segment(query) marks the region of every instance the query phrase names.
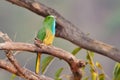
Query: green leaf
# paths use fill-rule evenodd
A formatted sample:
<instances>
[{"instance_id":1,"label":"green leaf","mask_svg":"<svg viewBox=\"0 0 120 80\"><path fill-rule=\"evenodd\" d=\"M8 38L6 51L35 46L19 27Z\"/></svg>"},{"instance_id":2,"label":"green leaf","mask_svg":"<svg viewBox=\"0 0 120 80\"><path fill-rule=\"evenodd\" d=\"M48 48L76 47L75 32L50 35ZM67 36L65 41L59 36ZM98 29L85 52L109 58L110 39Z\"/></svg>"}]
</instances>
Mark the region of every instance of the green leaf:
<instances>
[{"instance_id":1,"label":"green leaf","mask_svg":"<svg viewBox=\"0 0 120 80\"><path fill-rule=\"evenodd\" d=\"M14 80L16 77L15 73L14 75L13 73L10 79L10 80Z\"/></svg>"},{"instance_id":2,"label":"green leaf","mask_svg":"<svg viewBox=\"0 0 120 80\"><path fill-rule=\"evenodd\" d=\"M96 66L101 70L103 70L102 65L98 62L96 62Z\"/></svg>"},{"instance_id":3,"label":"green leaf","mask_svg":"<svg viewBox=\"0 0 120 80\"><path fill-rule=\"evenodd\" d=\"M74 55L75 55L83 48L78 47L76 48L72 51L73 56Z\"/></svg>"},{"instance_id":4,"label":"green leaf","mask_svg":"<svg viewBox=\"0 0 120 80\"><path fill-rule=\"evenodd\" d=\"M96 62L96 66L100 69L102 73L100 74L99 74L98 78L99 76L99 80L105 80L106 75L101 64L98 62Z\"/></svg>"},{"instance_id":5,"label":"green leaf","mask_svg":"<svg viewBox=\"0 0 120 80\"><path fill-rule=\"evenodd\" d=\"M88 63L90 66L91 78L91 80L97 80L98 78L98 74L96 70L97 70L93 60L94 56L94 52L88 51L87 52L87 56L86 56Z\"/></svg>"},{"instance_id":6,"label":"green leaf","mask_svg":"<svg viewBox=\"0 0 120 80\"><path fill-rule=\"evenodd\" d=\"M94 52L90 51L87 51L87 52L90 56L92 59L94 56Z\"/></svg>"},{"instance_id":7,"label":"green leaf","mask_svg":"<svg viewBox=\"0 0 120 80\"><path fill-rule=\"evenodd\" d=\"M99 74L94 71L91 71L91 77L92 79L90 80L97 80L98 75Z\"/></svg>"},{"instance_id":8,"label":"green leaf","mask_svg":"<svg viewBox=\"0 0 120 80\"><path fill-rule=\"evenodd\" d=\"M93 71L95 71L95 65L93 60L94 54L93 52L89 51L87 51L87 56L86 57L88 61L88 63Z\"/></svg>"},{"instance_id":9,"label":"green leaf","mask_svg":"<svg viewBox=\"0 0 120 80\"><path fill-rule=\"evenodd\" d=\"M57 70L55 74L55 80L62 80L60 77L61 74L63 70L63 68L61 68Z\"/></svg>"},{"instance_id":10,"label":"green leaf","mask_svg":"<svg viewBox=\"0 0 120 80\"><path fill-rule=\"evenodd\" d=\"M44 58L42 62L42 68L41 66L42 74L43 74L51 62L54 58L53 56L48 56Z\"/></svg>"},{"instance_id":11,"label":"green leaf","mask_svg":"<svg viewBox=\"0 0 120 80\"><path fill-rule=\"evenodd\" d=\"M105 80L105 74L99 74L98 78L100 79L98 80Z\"/></svg>"},{"instance_id":12,"label":"green leaf","mask_svg":"<svg viewBox=\"0 0 120 80\"><path fill-rule=\"evenodd\" d=\"M120 63L116 63L115 68L114 66L113 76L113 80L120 80Z\"/></svg>"}]
</instances>

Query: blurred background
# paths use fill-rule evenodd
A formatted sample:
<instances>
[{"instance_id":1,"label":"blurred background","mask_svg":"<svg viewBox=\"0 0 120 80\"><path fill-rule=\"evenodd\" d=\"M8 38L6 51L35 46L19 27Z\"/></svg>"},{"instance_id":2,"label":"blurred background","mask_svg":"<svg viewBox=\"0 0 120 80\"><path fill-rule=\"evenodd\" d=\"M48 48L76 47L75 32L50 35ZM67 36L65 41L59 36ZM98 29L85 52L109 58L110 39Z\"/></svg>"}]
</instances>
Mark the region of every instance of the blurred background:
<instances>
[{"instance_id":1,"label":"blurred background","mask_svg":"<svg viewBox=\"0 0 120 80\"><path fill-rule=\"evenodd\" d=\"M56 10L57 11L64 17L70 21L75 25L79 27L85 34L90 33L90 37L101 41L115 46L119 49L120 49L120 23L120 0L74 0L69 0L69 2L66 0L36 0ZM42 22L44 18L33 13L26 9L19 7L8 2L4 0L0 0L0 31L1 31L8 34L13 41L20 42L24 42L33 43L37 32L41 27L42 26ZM36 54L29 54L29 52L20 52L22 53L16 55L16 57L21 65L33 71L34 71ZM109 77L110 78L106 80L110 80L112 77L113 70L115 62L115 61L112 60L106 57L102 56L98 54L95 54L95 59L93 60L100 62L102 65L105 71L105 72ZM64 67L64 70L62 74L68 74L72 73L70 72L68 64L63 61L56 58L50 66L45 74L46 75L52 77L54 77L54 73L58 68L63 67ZM54 46L59 47L67 51L71 52L76 46L68 41L65 40L60 38L55 38L54 45L53 43ZM11 76L11 74L10 73L5 71L5 70L0 69L0 78L3 80L9 80ZM85 59L86 53L86 52L84 49L77 54L77 58L81 59ZM5 55L3 51L0 51L0 59L4 59L5 57ZM17 80L21 80L23 79L17 78L15 79ZM87 73L88 73L87 69L86 72Z\"/></svg>"}]
</instances>

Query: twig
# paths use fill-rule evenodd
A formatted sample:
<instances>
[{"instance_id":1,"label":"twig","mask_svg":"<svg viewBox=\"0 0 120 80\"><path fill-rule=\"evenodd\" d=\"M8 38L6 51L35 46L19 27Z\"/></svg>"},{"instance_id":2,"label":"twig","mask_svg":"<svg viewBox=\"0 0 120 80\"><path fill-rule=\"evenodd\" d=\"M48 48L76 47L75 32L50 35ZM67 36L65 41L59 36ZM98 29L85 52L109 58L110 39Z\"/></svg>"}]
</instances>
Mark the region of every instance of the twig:
<instances>
[{"instance_id":1,"label":"twig","mask_svg":"<svg viewBox=\"0 0 120 80\"><path fill-rule=\"evenodd\" d=\"M7 52L6 54L9 60L17 70L19 74L19 75L23 76L27 79L30 80L29 76L25 74L25 73L24 69L23 69L15 58L12 54L11 51Z\"/></svg>"},{"instance_id":2,"label":"twig","mask_svg":"<svg viewBox=\"0 0 120 80\"><path fill-rule=\"evenodd\" d=\"M70 41L75 44L83 48L93 51L105 56L110 58L116 61L120 62L120 50L112 46L96 40L90 38L82 32L79 28L74 25L69 21L64 18L57 12L53 9L48 7L41 3L33 0L5 0L7 1L17 5L25 8L35 13L44 17L51 14L55 16L56 16L57 22L56 36L63 38Z\"/></svg>"},{"instance_id":3,"label":"twig","mask_svg":"<svg viewBox=\"0 0 120 80\"><path fill-rule=\"evenodd\" d=\"M24 73L23 69L22 68L17 61L13 55L13 52L10 50L5 50L6 54L6 55L9 60L14 66L20 74L26 77L26 79L30 77L27 77ZM12 41L7 34L3 34L5 33L0 32L0 37L6 42L12 42Z\"/></svg>"},{"instance_id":4,"label":"twig","mask_svg":"<svg viewBox=\"0 0 120 80\"><path fill-rule=\"evenodd\" d=\"M0 32L0 37L6 42L12 42L12 41L7 34Z\"/></svg>"}]
</instances>

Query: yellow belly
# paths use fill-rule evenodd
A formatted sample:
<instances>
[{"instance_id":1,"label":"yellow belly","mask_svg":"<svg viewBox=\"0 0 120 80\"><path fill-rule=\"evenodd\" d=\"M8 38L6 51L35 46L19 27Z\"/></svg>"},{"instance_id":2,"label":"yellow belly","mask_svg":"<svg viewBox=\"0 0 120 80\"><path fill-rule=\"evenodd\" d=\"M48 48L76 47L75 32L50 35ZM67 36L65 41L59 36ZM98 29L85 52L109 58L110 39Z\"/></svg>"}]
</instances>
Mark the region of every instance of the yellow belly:
<instances>
[{"instance_id":1,"label":"yellow belly","mask_svg":"<svg viewBox=\"0 0 120 80\"><path fill-rule=\"evenodd\" d=\"M44 41L43 39L43 43L47 45L51 45L54 39L54 35L52 35L52 32L47 29L46 31L46 35Z\"/></svg>"}]
</instances>

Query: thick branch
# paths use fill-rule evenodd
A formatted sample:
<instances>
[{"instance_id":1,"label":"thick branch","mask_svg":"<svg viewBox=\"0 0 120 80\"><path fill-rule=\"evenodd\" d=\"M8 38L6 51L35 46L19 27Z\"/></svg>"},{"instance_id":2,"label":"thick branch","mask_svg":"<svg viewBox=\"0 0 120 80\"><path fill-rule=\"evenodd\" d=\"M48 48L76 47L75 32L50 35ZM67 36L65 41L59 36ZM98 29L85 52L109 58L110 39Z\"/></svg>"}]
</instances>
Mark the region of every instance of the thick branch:
<instances>
[{"instance_id":1,"label":"thick branch","mask_svg":"<svg viewBox=\"0 0 120 80\"><path fill-rule=\"evenodd\" d=\"M76 59L76 57L72 55L72 54L61 49L53 46L48 46L44 44L39 44L39 47L36 47L35 45L27 43L17 42L6 42L4 43L0 43L0 50L13 50L17 51L15 50L23 51L36 52L34 53L41 52L45 54L53 55L53 56L57 57L66 61L70 64L72 64L71 59L72 59L76 62L80 61L78 60L80 59Z\"/></svg>"},{"instance_id":2,"label":"thick branch","mask_svg":"<svg viewBox=\"0 0 120 80\"><path fill-rule=\"evenodd\" d=\"M57 23L57 31L56 29L57 33L56 36L66 39L79 46L80 47L96 52L97 52L102 55L106 56L116 61L120 62L120 50L112 46L96 40L92 39L88 37L83 32L70 22L61 16L59 13L52 9L44 5L39 2L37 2L33 0L6 0L12 3L25 8L37 14L45 17L46 16L50 14L54 15L55 17L56 15Z\"/></svg>"}]
</instances>

